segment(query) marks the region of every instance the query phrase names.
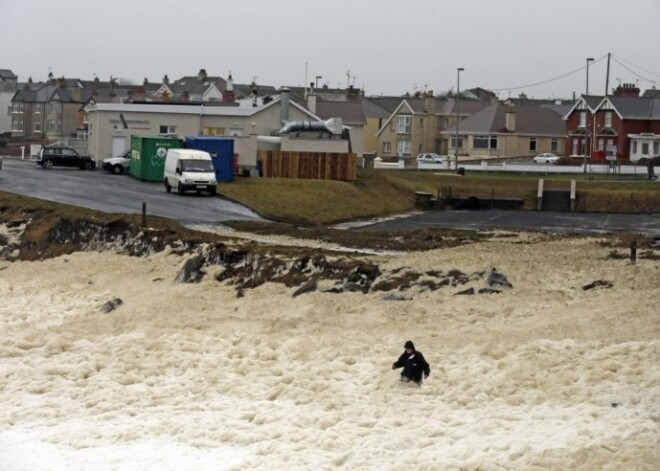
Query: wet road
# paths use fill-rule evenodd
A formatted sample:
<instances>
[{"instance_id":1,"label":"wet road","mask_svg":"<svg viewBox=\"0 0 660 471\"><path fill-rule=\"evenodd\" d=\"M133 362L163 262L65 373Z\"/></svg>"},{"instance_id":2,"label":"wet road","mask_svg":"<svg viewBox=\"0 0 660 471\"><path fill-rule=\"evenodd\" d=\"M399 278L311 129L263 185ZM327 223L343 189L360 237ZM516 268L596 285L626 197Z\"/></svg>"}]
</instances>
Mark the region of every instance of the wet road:
<instances>
[{"instance_id":1,"label":"wet road","mask_svg":"<svg viewBox=\"0 0 660 471\"><path fill-rule=\"evenodd\" d=\"M527 230L564 233L597 234L631 232L638 232L651 237L660 237L660 214L618 214L521 211L481 210L479 211L450 211L426 212L408 217L389 220L356 228L354 230L371 231L408 231L426 228L443 228L473 230L492 230L496 229L516 231Z\"/></svg>"},{"instance_id":2,"label":"wet road","mask_svg":"<svg viewBox=\"0 0 660 471\"><path fill-rule=\"evenodd\" d=\"M32 161L4 159L3 167L0 171L0 190L57 202L70 204L111 213L142 213L142 203L146 201L148 214L173 219L183 223L215 223L232 220L263 220L260 216L248 208L220 197L211 197L206 195L186 194L182 196L174 192L167 194L162 183L139 181L127 175L113 175L102 170L85 171L74 168L56 168L45 170Z\"/></svg>"}]
</instances>

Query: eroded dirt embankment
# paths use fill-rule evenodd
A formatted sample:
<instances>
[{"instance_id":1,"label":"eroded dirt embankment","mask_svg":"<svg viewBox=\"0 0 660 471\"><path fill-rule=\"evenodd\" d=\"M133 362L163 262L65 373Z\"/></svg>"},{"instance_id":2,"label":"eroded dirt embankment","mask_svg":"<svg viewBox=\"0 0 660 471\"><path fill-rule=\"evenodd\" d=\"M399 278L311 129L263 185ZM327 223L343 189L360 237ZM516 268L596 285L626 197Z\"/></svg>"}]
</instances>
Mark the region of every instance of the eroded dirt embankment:
<instances>
[{"instance_id":1,"label":"eroded dirt embankment","mask_svg":"<svg viewBox=\"0 0 660 471\"><path fill-rule=\"evenodd\" d=\"M112 251L116 253L140 257L164 251L182 256L184 260L177 282L198 282L205 276L209 266L224 268L214 276L220 282L226 282L235 286L239 296L247 289L254 288L268 282L282 283L288 287L297 287L294 296L317 290L337 293L346 292L396 292L396 299L405 299L413 288L424 290L434 290L444 287L455 287L483 277L483 272L468 274L452 269L445 271L437 270L421 273L402 268L384 271L367 256L341 254L310 247L293 247L259 244L244 240L240 241L211 234L183 234L177 231L142 227L121 219L103 222L80 219L73 220L52 215L35 219L14 217L0 222L0 257L5 260L41 260L81 251Z\"/></svg>"}]
</instances>

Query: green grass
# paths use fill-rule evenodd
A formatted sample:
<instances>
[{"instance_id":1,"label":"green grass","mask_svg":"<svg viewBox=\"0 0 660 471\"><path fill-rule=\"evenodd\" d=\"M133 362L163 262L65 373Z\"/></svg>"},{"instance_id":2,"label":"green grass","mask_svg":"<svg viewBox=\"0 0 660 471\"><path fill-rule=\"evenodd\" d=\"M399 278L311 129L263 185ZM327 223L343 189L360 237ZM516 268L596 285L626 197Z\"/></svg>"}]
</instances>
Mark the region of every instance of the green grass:
<instances>
[{"instance_id":1,"label":"green grass","mask_svg":"<svg viewBox=\"0 0 660 471\"><path fill-rule=\"evenodd\" d=\"M324 225L350 220L395 214L413 210L416 190L437 194L441 189L451 187L452 196L475 196L501 198L522 198L526 209L536 208L536 195L539 176L486 173L458 176L452 173L440 173L405 171L380 171L364 169L359 171L355 183L320 180L273 179L239 179L234 182L218 186L220 194L251 207L267 218L279 221L307 225ZM570 189L570 179L578 180L578 209L583 211L606 212L660 212L660 182L643 180L635 181L624 181L617 178L593 180L581 175L559 176L544 176L546 189Z\"/></svg>"}]
</instances>

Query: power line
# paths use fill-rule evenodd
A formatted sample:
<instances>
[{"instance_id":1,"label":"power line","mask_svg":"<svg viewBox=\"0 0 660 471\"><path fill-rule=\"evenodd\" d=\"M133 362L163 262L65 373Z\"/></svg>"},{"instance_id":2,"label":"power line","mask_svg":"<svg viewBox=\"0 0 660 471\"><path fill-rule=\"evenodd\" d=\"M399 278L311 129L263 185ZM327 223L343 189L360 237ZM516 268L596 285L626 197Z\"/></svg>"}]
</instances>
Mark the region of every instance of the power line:
<instances>
[{"instance_id":1,"label":"power line","mask_svg":"<svg viewBox=\"0 0 660 471\"><path fill-rule=\"evenodd\" d=\"M613 60L622 67L637 77L642 79L643 80L653 84L656 85L658 84L658 81L650 79L647 78L639 74L633 70L631 69L621 62L615 57Z\"/></svg>"},{"instance_id":2,"label":"power line","mask_svg":"<svg viewBox=\"0 0 660 471\"><path fill-rule=\"evenodd\" d=\"M586 69L586 65L579 68L556 77L539 82L520 86L512 87L497 88L489 89L492 91L506 91L522 89L529 88L553 82L575 74L582 71ZM607 56L605 54L593 62L595 63L599 62Z\"/></svg>"},{"instance_id":3,"label":"power line","mask_svg":"<svg viewBox=\"0 0 660 471\"><path fill-rule=\"evenodd\" d=\"M620 60L626 63L631 66L641 70L645 72L649 73L658 77L660 77L660 74L654 72L637 65L633 64L633 63L613 54L612 56L619 60Z\"/></svg>"}]
</instances>

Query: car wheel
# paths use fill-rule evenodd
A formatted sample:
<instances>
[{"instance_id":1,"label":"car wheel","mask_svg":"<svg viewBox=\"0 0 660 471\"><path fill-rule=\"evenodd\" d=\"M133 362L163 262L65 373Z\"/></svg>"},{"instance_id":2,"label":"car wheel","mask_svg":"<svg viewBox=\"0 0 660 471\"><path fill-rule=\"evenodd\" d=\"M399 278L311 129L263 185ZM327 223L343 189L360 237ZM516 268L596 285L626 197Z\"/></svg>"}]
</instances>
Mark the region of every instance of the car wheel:
<instances>
[{"instance_id":1,"label":"car wheel","mask_svg":"<svg viewBox=\"0 0 660 471\"><path fill-rule=\"evenodd\" d=\"M88 161L85 161L82 166L82 169L87 170L91 170L92 168L92 163Z\"/></svg>"},{"instance_id":2,"label":"car wheel","mask_svg":"<svg viewBox=\"0 0 660 471\"><path fill-rule=\"evenodd\" d=\"M54 164L52 160L46 160L42 163L42 167L47 169L51 169L52 168Z\"/></svg>"},{"instance_id":3,"label":"car wheel","mask_svg":"<svg viewBox=\"0 0 660 471\"><path fill-rule=\"evenodd\" d=\"M120 165L114 165L112 171L113 169L113 173L117 175L122 174L124 170L122 166Z\"/></svg>"},{"instance_id":4,"label":"car wheel","mask_svg":"<svg viewBox=\"0 0 660 471\"><path fill-rule=\"evenodd\" d=\"M165 179L164 182L166 192L169 193L171 192L172 188L167 179Z\"/></svg>"},{"instance_id":5,"label":"car wheel","mask_svg":"<svg viewBox=\"0 0 660 471\"><path fill-rule=\"evenodd\" d=\"M178 195L183 195L184 193L183 188L181 183L179 182L177 186L177 192L180 194Z\"/></svg>"}]
</instances>

